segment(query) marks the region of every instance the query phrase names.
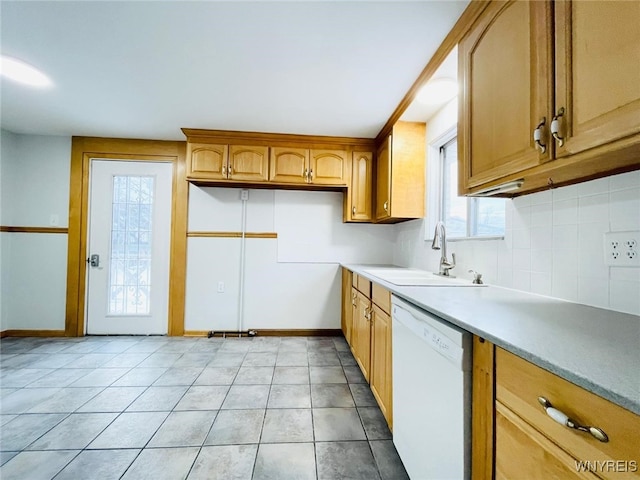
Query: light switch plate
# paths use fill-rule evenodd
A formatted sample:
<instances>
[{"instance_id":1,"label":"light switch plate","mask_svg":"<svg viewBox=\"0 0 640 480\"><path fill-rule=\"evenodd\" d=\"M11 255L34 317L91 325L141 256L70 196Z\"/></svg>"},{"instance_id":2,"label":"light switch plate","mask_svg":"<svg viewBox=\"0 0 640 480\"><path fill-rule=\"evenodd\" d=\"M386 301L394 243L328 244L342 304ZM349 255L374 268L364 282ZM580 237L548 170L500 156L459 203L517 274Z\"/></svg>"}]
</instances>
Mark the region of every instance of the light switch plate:
<instances>
[{"instance_id":1,"label":"light switch plate","mask_svg":"<svg viewBox=\"0 0 640 480\"><path fill-rule=\"evenodd\" d=\"M639 246L640 240L640 231L628 231L624 232L608 232L604 234L604 244L605 264L611 266L635 267L640 266L640 250Z\"/></svg>"}]
</instances>

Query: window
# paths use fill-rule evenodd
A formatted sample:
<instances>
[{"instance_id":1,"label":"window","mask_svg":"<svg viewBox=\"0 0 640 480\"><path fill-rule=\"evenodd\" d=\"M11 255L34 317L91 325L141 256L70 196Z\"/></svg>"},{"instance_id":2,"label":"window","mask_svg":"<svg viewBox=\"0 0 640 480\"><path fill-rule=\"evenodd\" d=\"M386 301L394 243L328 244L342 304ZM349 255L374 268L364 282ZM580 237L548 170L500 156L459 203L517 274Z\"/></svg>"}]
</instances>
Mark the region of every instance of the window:
<instances>
[{"instance_id":1,"label":"window","mask_svg":"<svg viewBox=\"0 0 640 480\"><path fill-rule=\"evenodd\" d=\"M505 200L501 198L479 198L458 196L458 175L457 138L454 137L442 145L439 150L440 164L440 204L439 218L445 225L448 238L489 237L503 236L505 228Z\"/></svg>"},{"instance_id":2,"label":"window","mask_svg":"<svg viewBox=\"0 0 640 480\"><path fill-rule=\"evenodd\" d=\"M110 287L109 315L148 315L150 311L150 292L151 248L154 178L143 176L115 176L113 180Z\"/></svg>"}]
</instances>

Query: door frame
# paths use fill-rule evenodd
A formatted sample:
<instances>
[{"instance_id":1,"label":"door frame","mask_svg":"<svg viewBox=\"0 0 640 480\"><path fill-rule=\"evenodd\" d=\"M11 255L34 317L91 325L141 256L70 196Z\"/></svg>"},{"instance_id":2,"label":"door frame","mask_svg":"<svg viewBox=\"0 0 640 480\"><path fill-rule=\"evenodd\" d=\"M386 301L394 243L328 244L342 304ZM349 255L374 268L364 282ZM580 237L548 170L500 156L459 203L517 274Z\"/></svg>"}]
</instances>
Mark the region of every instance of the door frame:
<instances>
[{"instance_id":1,"label":"door frame","mask_svg":"<svg viewBox=\"0 0 640 480\"><path fill-rule=\"evenodd\" d=\"M167 162L173 164L172 187L171 224L168 306L168 336L180 336L184 334L184 315L186 280L186 244L188 201L188 184L186 180L186 142L139 140L117 139L86 137L73 137L71 154L67 273L67 291L65 329L65 336L77 337L85 335L86 297L86 260L87 250L89 187L90 181L89 171L91 159L96 158L108 160Z\"/></svg>"}]
</instances>

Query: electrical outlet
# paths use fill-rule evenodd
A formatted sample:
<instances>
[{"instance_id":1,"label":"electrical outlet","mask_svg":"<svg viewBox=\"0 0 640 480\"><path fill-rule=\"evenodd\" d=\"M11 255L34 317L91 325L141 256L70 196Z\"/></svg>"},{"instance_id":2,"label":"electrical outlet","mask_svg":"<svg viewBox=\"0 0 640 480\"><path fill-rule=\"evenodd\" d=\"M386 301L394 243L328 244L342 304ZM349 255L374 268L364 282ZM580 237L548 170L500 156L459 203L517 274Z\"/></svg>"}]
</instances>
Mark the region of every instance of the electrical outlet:
<instances>
[{"instance_id":1,"label":"electrical outlet","mask_svg":"<svg viewBox=\"0 0 640 480\"><path fill-rule=\"evenodd\" d=\"M241 189L240 192L240 199L243 201L247 201L249 198L249 190L247 189Z\"/></svg>"},{"instance_id":2,"label":"electrical outlet","mask_svg":"<svg viewBox=\"0 0 640 480\"><path fill-rule=\"evenodd\" d=\"M611 266L622 266L629 267L640 266L640 252L638 246L638 242L640 239L640 231L629 231L625 232L608 232L604 234L604 244L605 264Z\"/></svg>"},{"instance_id":3,"label":"electrical outlet","mask_svg":"<svg viewBox=\"0 0 640 480\"><path fill-rule=\"evenodd\" d=\"M225 285L223 281L219 281L217 287L217 292L220 293L224 293L225 287Z\"/></svg>"}]
</instances>

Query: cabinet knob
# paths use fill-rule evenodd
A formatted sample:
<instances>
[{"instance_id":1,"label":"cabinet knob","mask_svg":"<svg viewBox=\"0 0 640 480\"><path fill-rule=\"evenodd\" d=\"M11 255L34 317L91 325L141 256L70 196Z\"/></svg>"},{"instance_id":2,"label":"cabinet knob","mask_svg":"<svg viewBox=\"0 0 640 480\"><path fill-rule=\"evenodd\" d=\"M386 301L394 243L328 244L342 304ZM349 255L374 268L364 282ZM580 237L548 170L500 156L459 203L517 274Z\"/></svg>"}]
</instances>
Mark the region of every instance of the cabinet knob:
<instances>
[{"instance_id":1,"label":"cabinet knob","mask_svg":"<svg viewBox=\"0 0 640 480\"><path fill-rule=\"evenodd\" d=\"M384 201L383 207L386 212L388 212L388 201L386 201L385 203Z\"/></svg>"},{"instance_id":2,"label":"cabinet knob","mask_svg":"<svg viewBox=\"0 0 640 480\"><path fill-rule=\"evenodd\" d=\"M538 125L533 132L533 138L536 148L540 150L540 153L544 154L546 152L547 146L546 144L542 143L542 139L544 134L544 127L546 123L546 117L543 117L541 121Z\"/></svg>"},{"instance_id":3,"label":"cabinet knob","mask_svg":"<svg viewBox=\"0 0 640 480\"><path fill-rule=\"evenodd\" d=\"M564 137L561 136L560 131L561 129L560 120L563 116L565 112L564 106L558 110L558 114L553 117L551 124L550 130L553 137L558 143L561 148L564 145L565 141Z\"/></svg>"},{"instance_id":4,"label":"cabinet knob","mask_svg":"<svg viewBox=\"0 0 640 480\"><path fill-rule=\"evenodd\" d=\"M598 440L604 443L609 441L607 434L600 428L592 426L586 426L579 424L561 411L553 407L551 403L543 396L538 397L538 401L545 410L548 416L558 423L567 427L590 434Z\"/></svg>"}]
</instances>

